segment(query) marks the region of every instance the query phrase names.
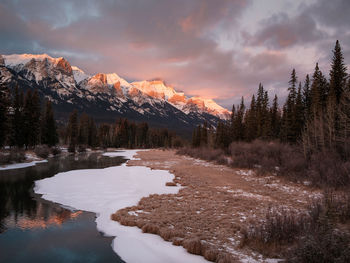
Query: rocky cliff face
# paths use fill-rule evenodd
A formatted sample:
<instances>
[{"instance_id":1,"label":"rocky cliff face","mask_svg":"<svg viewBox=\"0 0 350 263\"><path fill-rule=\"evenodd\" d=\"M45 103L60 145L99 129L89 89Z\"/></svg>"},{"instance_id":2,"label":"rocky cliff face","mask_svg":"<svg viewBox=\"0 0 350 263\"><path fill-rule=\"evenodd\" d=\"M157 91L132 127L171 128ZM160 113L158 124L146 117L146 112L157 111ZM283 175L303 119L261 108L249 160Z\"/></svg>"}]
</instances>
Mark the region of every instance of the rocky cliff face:
<instances>
[{"instance_id":1,"label":"rocky cliff face","mask_svg":"<svg viewBox=\"0 0 350 263\"><path fill-rule=\"evenodd\" d=\"M191 98L186 97L184 93L176 92L174 88L165 84L162 80L144 81L130 83L114 73L110 74L101 73L91 76L87 74L77 67L72 67L68 61L63 58L53 58L45 54L40 55L22 54L20 55L0 55L0 83L4 83L12 87L19 86L22 90L33 89L38 89L41 95L51 100L54 104L58 117L64 117L75 108L82 112L86 112L92 115L99 121L113 121L119 117L125 117L137 121L147 121L155 126L172 128L189 132L193 127L206 121L214 126L219 119L228 120L229 112L211 100L206 100L199 97Z\"/></svg>"}]
</instances>

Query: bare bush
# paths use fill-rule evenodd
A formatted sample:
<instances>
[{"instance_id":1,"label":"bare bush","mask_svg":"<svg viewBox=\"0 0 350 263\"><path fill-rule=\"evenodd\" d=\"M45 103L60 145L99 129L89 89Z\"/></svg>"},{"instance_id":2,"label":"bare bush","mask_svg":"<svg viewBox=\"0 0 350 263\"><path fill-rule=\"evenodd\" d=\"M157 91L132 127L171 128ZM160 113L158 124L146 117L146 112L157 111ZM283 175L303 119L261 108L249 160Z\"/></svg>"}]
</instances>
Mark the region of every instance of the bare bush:
<instances>
[{"instance_id":1,"label":"bare bush","mask_svg":"<svg viewBox=\"0 0 350 263\"><path fill-rule=\"evenodd\" d=\"M297 213L285 210L271 209L267 212L265 222L256 222L242 231L243 235L241 242L242 246L248 246L268 256L285 256L290 259L290 262L349 262L350 254L350 239L349 235L339 230L338 224L347 222L350 218L350 193L326 191L322 199L315 200L310 204L307 213ZM283 249L288 246L292 246L291 250L287 252ZM329 261L330 258L338 259L334 261Z\"/></svg>"},{"instance_id":2,"label":"bare bush","mask_svg":"<svg viewBox=\"0 0 350 263\"><path fill-rule=\"evenodd\" d=\"M35 154L41 158L45 159L49 156L50 150L50 148L46 145L38 145L40 146L36 146L34 150Z\"/></svg>"},{"instance_id":3,"label":"bare bush","mask_svg":"<svg viewBox=\"0 0 350 263\"><path fill-rule=\"evenodd\" d=\"M6 152L0 153L0 164L6 164L17 163L21 162L25 160L25 154L23 150L18 148L13 148L8 152Z\"/></svg>"},{"instance_id":4,"label":"bare bush","mask_svg":"<svg viewBox=\"0 0 350 263\"><path fill-rule=\"evenodd\" d=\"M55 146L51 148L51 153L55 156L61 153L62 152L60 148L56 146Z\"/></svg>"},{"instance_id":5,"label":"bare bush","mask_svg":"<svg viewBox=\"0 0 350 263\"><path fill-rule=\"evenodd\" d=\"M340 157L340 156L333 152L326 153L316 153L311 156L309 164L308 174L307 174L310 180L315 185L320 186L343 187L350 183L350 162L344 162Z\"/></svg>"},{"instance_id":6,"label":"bare bush","mask_svg":"<svg viewBox=\"0 0 350 263\"><path fill-rule=\"evenodd\" d=\"M266 255L273 256L280 251L282 247L295 241L299 234L305 231L309 222L308 217L303 214L296 214L295 211L291 211L283 209L274 208L270 208L267 213L264 222L257 222L242 231L243 237L241 243L242 246L247 245Z\"/></svg>"},{"instance_id":7,"label":"bare bush","mask_svg":"<svg viewBox=\"0 0 350 263\"><path fill-rule=\"evenodd\" d=\"M228 164L227 159L223 150L222 149L204 148L194 148L184 147L186 148L182 148L177 151L177 154L190 156L196 158L204 160L211 161L215 162L219 164Z\"/></svg>"}]
</instances>

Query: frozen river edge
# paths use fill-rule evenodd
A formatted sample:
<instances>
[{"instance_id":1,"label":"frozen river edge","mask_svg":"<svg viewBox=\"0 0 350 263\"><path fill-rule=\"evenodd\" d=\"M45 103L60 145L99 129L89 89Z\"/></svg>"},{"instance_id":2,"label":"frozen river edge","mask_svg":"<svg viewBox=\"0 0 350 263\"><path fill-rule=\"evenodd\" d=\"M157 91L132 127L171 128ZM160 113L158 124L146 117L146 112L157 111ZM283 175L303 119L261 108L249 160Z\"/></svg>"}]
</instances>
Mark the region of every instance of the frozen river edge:
<instances>
[{"instance_id":1,"label":"frozen river edge","mask_svg":"<svg viewBox=\"0 0 350 263\"><path fill-rule=\"evenodd\" d=\"M36 181L34 191L38 194L42 194L42 198L54 202L77 209L96 213L96 219L97 229L106 235L115 237L112 246L114 251L126 262L208 262L202 257L190 254L182 247L175 246L156 235L143 233L139 228L123 226L110 218L113 213L120 209L130 206L136 205L141 198L154 194L174 194L178 192L181 187L169 187L165 186L166 182L172 181L175 176L167 171L161 170L151 170L150 168L139 166L128 166L124 165L100 169L73 170L68 172L59 173L52 177ZM103 155L112 157L117 156L123 156L129 159L133 159L138 150L124 150L126 151L108 152Z\"/></svg>"}]
</instances>

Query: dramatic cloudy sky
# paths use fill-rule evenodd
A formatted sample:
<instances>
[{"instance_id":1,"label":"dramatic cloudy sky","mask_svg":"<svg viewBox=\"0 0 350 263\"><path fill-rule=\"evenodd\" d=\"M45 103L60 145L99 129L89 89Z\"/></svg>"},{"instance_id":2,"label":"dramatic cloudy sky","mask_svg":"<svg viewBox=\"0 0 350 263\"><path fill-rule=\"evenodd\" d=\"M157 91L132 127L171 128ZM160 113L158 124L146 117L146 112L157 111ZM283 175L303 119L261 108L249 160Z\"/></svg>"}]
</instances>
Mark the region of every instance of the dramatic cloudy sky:
<instances>
[{"instance_id":1,"label":"dramatic cloudy sky","mask_svg":"<svg viewBox=\"0 0 350 263\"><path fill-rule=\"evenodd\" d=\"M302 81L307 73L312 72L315 64L318 60L323 71L328 72L331 53L336 39L340 39L346 62L350 64L350 1L345 0L174 0L43 0L0 0L0 54L25 53L47 53L52 56L63 56L90 74L115 72L130 81L136 80L160 78L189 95L197 95L213 99L229 109L234 101L236 104L241 96L250 97L261 81L271 94L277 93L280 97L284 96L290 72L294 66Z\"/></svg>"}]
</instances>

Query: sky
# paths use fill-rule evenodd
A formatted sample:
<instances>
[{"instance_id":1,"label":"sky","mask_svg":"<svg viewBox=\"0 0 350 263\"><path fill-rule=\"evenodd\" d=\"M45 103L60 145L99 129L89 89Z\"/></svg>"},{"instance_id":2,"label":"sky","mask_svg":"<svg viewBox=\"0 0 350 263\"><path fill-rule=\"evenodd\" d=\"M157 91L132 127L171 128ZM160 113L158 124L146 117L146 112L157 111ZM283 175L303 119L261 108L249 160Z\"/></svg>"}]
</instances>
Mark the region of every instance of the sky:
<instances>
[{"instance_id":1,"label":"sky","mask_svg":"<svg viewBox=\"0 0 350 263\"><path fill-rule=\"evenodd\" d=\"M312 74L316 61L327 76L335 40L339 40L343 50L346 65L350 64L350 1L344 0L158 0L0 0L0 54L46 53L54 57L64 56L72 65L77 66L89 74L104 73L116 73L129 81L159 79L190 96L199 96L213 99L221 105L230 109L233 103L237 104L242 96L248 101L261 82L268 91L271 97L278 94L281 105L285 97L290 73L295 67L300 81L304 81L306 73Z\"/></svg>"}]
</instances>

